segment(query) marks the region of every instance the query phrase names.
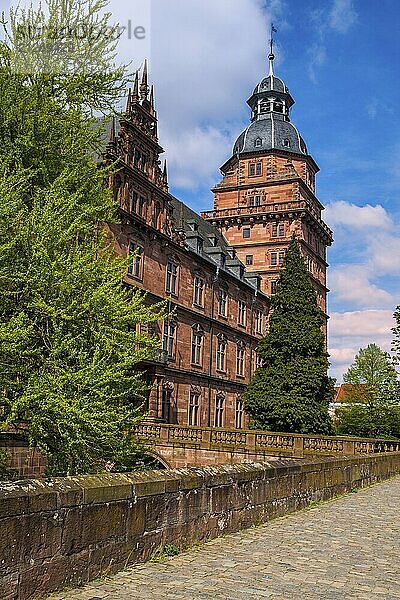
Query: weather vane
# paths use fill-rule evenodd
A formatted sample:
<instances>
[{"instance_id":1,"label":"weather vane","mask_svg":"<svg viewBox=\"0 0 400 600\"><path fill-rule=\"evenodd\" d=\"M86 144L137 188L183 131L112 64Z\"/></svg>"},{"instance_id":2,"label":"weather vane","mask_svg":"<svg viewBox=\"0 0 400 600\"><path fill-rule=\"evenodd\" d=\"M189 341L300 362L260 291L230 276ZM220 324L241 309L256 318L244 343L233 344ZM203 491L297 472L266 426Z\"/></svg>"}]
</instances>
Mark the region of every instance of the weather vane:
<instances>
[{"instance_id":1,"label":"weather vane","mask_svg":"<svg viewBox=\"0 0 400 600\"><path fill-rule=\"evenodd\" d=\"M273 60L274 56L273 51L274 41L273 34L276 33L277 33L277 29L275 28L273 23L271 23L271 28L270 47L270 54L269 58Z\"/></svg>"}]
</instances>

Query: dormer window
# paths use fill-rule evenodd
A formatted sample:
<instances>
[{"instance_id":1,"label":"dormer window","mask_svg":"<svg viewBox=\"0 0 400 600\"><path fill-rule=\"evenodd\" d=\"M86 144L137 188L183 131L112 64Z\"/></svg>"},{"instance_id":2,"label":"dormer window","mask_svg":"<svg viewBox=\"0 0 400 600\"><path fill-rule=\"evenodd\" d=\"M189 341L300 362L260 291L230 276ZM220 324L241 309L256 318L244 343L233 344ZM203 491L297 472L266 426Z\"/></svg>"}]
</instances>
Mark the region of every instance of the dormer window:
<instances>
[{"instance_id":1,"label":"dormer window","mask_svg":"<svg viewBox=\"0 0 400 600\"><path fill-rule=\"evenodd\" d=\"M193 221L194 222L188 222L188 226L191 231L197 231L198 229L198 225L197 223Z\"/></svg>"},{"instance_id":2,"label":"dormer window","mask_svg":"<svg viewBox=\"0 0 400 600\"><path fill-rule=\"evenodd\" d=\"M261 138L257 138L254 143L255 147L261 147L262 145L262 140Z\"/></svg>"},{"instance_id":3,"label":"dormer window","mask_svg":"<svg viewBox=\"0 0 400 600\"><path fill-rule=\"evenodd\" d=\"M284 139L283 142L283 146L287 148L290 148L290 140L288 139Z\"/></svg>"},{"instance_id":4,"label":"dormer window","mask_svg":"<svg viewBox=\"0 0 400 600\"><path fill-rule=\"evenodd\" d=\"M209 239L210 244L212 247L216 247L218 242L217 238L212 236L211 236L207 239Z\"/></svg>"}]
</instances>

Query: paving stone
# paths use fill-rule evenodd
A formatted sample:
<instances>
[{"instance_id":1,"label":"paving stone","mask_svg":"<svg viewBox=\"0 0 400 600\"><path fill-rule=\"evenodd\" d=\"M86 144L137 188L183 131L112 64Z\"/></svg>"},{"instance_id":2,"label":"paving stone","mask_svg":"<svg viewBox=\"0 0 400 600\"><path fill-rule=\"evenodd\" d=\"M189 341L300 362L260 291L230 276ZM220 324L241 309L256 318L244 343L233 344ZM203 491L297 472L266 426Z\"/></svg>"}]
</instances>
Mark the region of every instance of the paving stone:
<instances>
[{"instance_id":1,"label":"paving stone","mask_svg":"<svg viewBox=\"0 0 400 600\"><path fill-rule=\"evenodd\" d=\"M293 515L272 521L264 525L211 541L190 551L162 562L152 562L134 567L111 578L106 582L53 597L65 600L86 600L91 597L100 597L105 600L156 600L170 598L181 600L331 600L400 600L400 563L398 559L398 545L400 537L400 477Z\"/></svg>"}]
</instances>

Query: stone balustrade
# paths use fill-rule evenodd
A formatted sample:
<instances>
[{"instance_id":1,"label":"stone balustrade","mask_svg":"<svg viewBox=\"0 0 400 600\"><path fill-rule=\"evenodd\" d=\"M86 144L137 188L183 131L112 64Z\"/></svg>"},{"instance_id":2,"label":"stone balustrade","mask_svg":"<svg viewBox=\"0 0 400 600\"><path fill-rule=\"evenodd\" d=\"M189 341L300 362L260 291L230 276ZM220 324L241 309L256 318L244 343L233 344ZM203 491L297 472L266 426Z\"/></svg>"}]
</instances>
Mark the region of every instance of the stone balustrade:
<instances>
[{"instance_id":1,"label":"stone balustrade","mask_svg":"<svg viewBox=\"0 0 400 600\"><path fill-rule=\"evenodd\" d=\"M159 450L163 447L171 447L214 452L244 454L251 459L265 458L269 456L301 458L305 457L326 455L333 456L353 456L400 451L400 441L344 437L336 437L269 432L252 430L241 430L194 427L177 425L158 424L144 424L137 427L137 438ZM187 464L195 464L190 462L190 457Z\"/></svg>"}]
</instances>

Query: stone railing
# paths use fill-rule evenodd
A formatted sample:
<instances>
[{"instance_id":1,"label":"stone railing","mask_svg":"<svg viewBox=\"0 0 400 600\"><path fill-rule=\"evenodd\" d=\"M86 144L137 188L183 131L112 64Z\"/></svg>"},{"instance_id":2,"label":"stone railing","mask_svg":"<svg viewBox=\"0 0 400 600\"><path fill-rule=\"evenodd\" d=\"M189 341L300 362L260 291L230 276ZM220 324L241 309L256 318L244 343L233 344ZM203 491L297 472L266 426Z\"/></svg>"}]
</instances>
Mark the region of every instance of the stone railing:
<instances>
[{"instance_id":1,"label":"stone railing","mask_svg":"<svg viewBox=\"0 0 400 600\"><path fill-rule=\"evenodd\" d=\"M347 456L394 452L400 452L400 441L343 437L336 437L268 432L252 430L243 430L208 428L160 424L144 424L137 427L137 435L140 440L155 446L170 446L208 450L215 450L235 452L245 452L253 454L264 454L297 457L325 455L336 456Z\"/></svg>"}]
</instances>

